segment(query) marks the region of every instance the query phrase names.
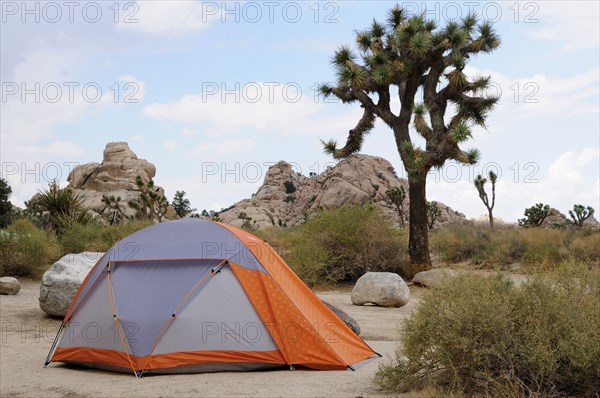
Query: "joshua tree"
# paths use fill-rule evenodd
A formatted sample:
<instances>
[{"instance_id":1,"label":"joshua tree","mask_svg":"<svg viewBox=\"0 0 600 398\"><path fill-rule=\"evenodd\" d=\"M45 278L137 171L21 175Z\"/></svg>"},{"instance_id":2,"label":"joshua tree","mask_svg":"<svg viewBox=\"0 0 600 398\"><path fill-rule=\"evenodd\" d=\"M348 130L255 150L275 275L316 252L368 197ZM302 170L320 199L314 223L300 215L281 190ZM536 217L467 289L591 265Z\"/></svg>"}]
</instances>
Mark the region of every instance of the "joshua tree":
<instances>
[{"instance_id":1,"label":"joshua tree","mask_svg":"<svg viewBox=\"0 0 600 398\"><path fill-rule=\"evenodd\" d=\"M181 218L185 217L188 214L196 210L197 209L192 209L190 203L189 199L185 198L186 192L184 191L176 191L176 193L172 203L173 208L174 208L177 215Z\"/></svg>"},{"instance_id":2,"label":"joshua tree","mask_svg":"<svg viewBox=\"0 0 600 398\"><path fill-rule=\"evenodd\" d=\"M474 184L478 192L480 198L486 207L488 211L490 229L493 229L494 225L493 213L493 209L495 205L495 184L497 180L497 175L493 171L489 171L489 180L491 184L492 190L492 199L490 205L489 199L484 186L488 180L480 175L477 176L474 182Z\"/></svg>"},{"instance_id":3,"label":"joshua tree","mask_svg":"<svg viewBox=\"0 0 600 398\"><path fill-rule=\"evenodd\" d=\"M540 227L549 214L550 210L549 205L545 205L542 203L538 203L530 208L526 208L524 212L525 218L519 219L518 224L523 227Z\"/></svg>"},{"instance_id":4,"label":"joshua tree","mask_svg":"<svg viewBox=\"0 0 600 398\"><path fill-rule=\"evenodd\" d=\"M569 210L569 214L574 223L578 228L582 227L584 222L594 214L594 209L589 206L585 207L582 205L578 204L573 206L573 210Z\"/></svg>"},{"instance_id":5,"label":"joshua tree","mask_svg":"<svg viewBox=\"0 0 600 398\"><path fill-rule=\"evenodd\" d=\"M11 222L12 216L13 211L11 202L9 200L12 190L9 184L4 179L0 178L0 228L4 228Z\"/></svg>"},{"instance_id":6,"label":"joshua tree","mask_svg":"<svg viewBox=\"0 0 600 398\"><path fill-rule=\"evenodd\" d=\"M128 205L136 211L136 218L141 219L156 219L160 224L169 207L169 201L155 188L153 180L151 178L146 185L140 176L136 176L136 184L140 190L140 194L137 200L128 202Z\"/></svg>"},{"instance_id":7,"label":"joshua tree","mask_svg":"<svg viewBox=\"0 0 600 398\"><path fill-rule=\"evenodd\" d=\"M125 218L126 220L125 210L122 205L120 196L115 197L114 195L108 196L103 194L102 198L102 202L105 206L100 213L110 225L118 225L122 223Z\"/></svg>"},{"instance_id":8,"label":"joshua tree","mask_svg":"<svg viewBox=\"0 0 600 398\"><path fill-rule=\"evenodd\" d=\"M423 15L409 17L399 5L390 10L386 24L374 21L367 30L355 32L359 57L348 47L338 48L332 60L338 77L336 85L323 84L319 89L324 96L335 96L345 103L358 103L364 112L355 127L350 130L344 147L339 149L335 140L324 143L325 151L337 159L347 157L360 151L365 135L373 129L376 118L380 118L394 133L397 148L408 176L410 209L409 254L414 270L431 268L429 252L426 204L426 176L431 167L440 168L449 159L468 164L476 164L480 153L475 149L465 151L459 146L471 137L471 126L476 125L485 127L486 118L497 102L499 97L486 95L481 92L490 86L490 77L469 78L463 71L470 59L480 53L490 53L499 46L500 40L489 22L479 22L475 14L468 15L459 22L448 22L445 27L438 27L435 21L426 19ZM410 129L411 120L416 132L426 141L423 149L415 145ZM398 114L392 110L393 95L400 105ZM454 114L446 115L448 105L455 106ZM415 102L422 97L424 102Z\"/></svg>"},{"instance_id":9,"label":"joshua tree","mask_svg":"<svg viewBox=\"0 0 600 398\"><path fill-rule=\"evenodd\" d=\"M392 188L387 190L386 193L389 201L394 205L395 205L398 213L401 225L404 226L404 208L403 203L406 197L406 193L404 187L400 187Z\"/></svg>"},{"instance_id":10,"label":"joshua tree","mask_svg":"<svg viewBox=\"0 0 600 398\"><path fill-rule=\"evenodd\" d=\"M432 202L427 201L426 203L427 211L428 228L433 229L434 224L441 214L441 210L440 210L436 201L430 201Z\"/></svg>"}]
</instances>

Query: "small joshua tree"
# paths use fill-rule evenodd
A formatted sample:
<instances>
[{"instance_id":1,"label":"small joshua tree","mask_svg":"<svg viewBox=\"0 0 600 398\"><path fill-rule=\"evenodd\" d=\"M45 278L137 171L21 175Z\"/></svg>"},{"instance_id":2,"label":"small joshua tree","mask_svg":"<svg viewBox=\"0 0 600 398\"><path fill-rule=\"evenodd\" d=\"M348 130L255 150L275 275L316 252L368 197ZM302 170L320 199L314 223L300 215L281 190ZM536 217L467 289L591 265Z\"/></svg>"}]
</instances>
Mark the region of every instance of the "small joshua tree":
<instances>
[{"instance_id":1,"label":"small joshua tree","mask_svg":"<svg viewBox=\"0 0 600 398\"><path fill-rule=\"evenodd\" d=\"M427 201L426 205L427 207L427 213L428 225L429 229L433 229L434 224L441 214L441 211L436 201Z\"/></svg>"},{"instance_id":2,"label":"small joshua tree","mask_svg":"<svg viewBox=\"0 0 600 398\"><path fill-rule=\"evenodd\" d=\"M114 195L108 196L103 194L102 202L105 206L100 213L103 218L111 225L118 225L122 223L126 219L125 210L122 205L120 196L115 197Z\"/></svg>"},{"instance_id":3,"label":"small joshua tree","mask_svg":"<svg viewBox=\"0 0 600 398\"><path fill-rule=\"evenodd\" d=\"M578 228L582 227L584 222L594 214L594 209L589 206L585 207L582 205L578 204L573 206L573 210L569 210L569 214L573 222Z\"/></svg>"},{"instance_id":4,"label":"small joshua tree","mask_svg":"<svg viewBox=\"0 0 600 398\"><path fill-rule=\"evenodd\" d=\"M160 224L169 207L169 201L161 194L157 188L155 188L153 180L151 178L146 185L140 176L136 176L136 184L140 192L138 199L133 201L129 201L128 205L136 211L136 218L141 219L157 219Z\"/></svg>"},{"instance_id":5,"label":"small joshua tree","mask_svg":"<svg viewBox=\"0 0 600 398\"><path fill-rule=\"evenodd\" d=\"M544 221L549 215L550 209L549 205L545 205L542 203L538 203L530 208L525 209L524 214L526 218L519 219L518 222L519 226L526 227L540 227Z\"/></svg>"},{"instance_id":6,"label":"small joshua tree","mask_svg":"<svg viewBox=\"0 0 600 398\"><path fill-rule=\"evenodd\" d=\"M403 203L406 197L406 193L404 187L400 187L392 188L387 190L386 193L388 200L396 207L399 217L401 225L404 226L404 207Z\"/></svg>"},{"instance_id":7,"label":"small joshua tree","mask_svg":"<svg viewBox=\"0 0 600 398\"><path fill-rule=\"evenodd\" d=\"M493 171L489 171L489 180L491 184L492 194L492 199L490 204L488 196L485 190L485 185L488 180L480 175L477 176L474 182L474 184L478 192L480 198L486 207L488 211L490 229L493 229L494 225L493 213L493 209L495 205L495 184L497 180L497 175Z\"/></svg>"}]
</instances>

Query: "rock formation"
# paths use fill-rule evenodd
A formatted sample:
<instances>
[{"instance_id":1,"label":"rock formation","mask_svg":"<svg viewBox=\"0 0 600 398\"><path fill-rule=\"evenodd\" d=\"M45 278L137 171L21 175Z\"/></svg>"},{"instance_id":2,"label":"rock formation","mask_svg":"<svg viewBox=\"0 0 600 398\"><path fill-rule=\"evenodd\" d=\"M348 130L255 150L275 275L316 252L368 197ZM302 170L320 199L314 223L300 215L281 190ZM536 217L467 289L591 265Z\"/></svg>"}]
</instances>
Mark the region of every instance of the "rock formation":
<instances>
[{"instance_id":1,"label":"rock formation","mask_svg":"<svg viewBox=\"0 0 600 398\"><path fill-rule=\"evenodd\" d=\"M84 205L94 210L101 211L104 207L102 200L103 195L120 197L127 215L132 216L136 211L128 207L127 202L138 198L140 192L135 179L139 175L145 184L156 175L156 167L145 159L138 159L137 155L131 150L126 142L113 142L107 144L104 150L102 163L88 163L75 167L68 176L69 187L84 199ZM174 219L176 214L170 206L165 218ZM164 189L155 185L155 190L164 196Z\"/></svg>"},{"instance_id":2,"label":"rock formation","mask_svg":"<svg viewBox=\"0 0 600 398\"><path fill-rule=\"evenodd\" d=\"M391 188L404 187L408 197L408 182L397 176L392 165L386 160L379 157L363 155L355 155L339 162L335 167L330 168L319 175L308 177L296 173L288 162L281 161L270 167L265 176L264 181L256 193L249 199L242 200L219 215L223 221L238 227L246 221L238 217L241 213L245 213L247 221L255 228L262 228L280 225L289 226L300 223L320 208L336 208L346 205L362 205L370 203L398 221L396 208L387 201L386 191ZM442 213L435 225L451 222L465 222L465 216L438 202L439 207ZM408 216L408 198L404 202L405 220Z\"/></svg>"}]
</instances>

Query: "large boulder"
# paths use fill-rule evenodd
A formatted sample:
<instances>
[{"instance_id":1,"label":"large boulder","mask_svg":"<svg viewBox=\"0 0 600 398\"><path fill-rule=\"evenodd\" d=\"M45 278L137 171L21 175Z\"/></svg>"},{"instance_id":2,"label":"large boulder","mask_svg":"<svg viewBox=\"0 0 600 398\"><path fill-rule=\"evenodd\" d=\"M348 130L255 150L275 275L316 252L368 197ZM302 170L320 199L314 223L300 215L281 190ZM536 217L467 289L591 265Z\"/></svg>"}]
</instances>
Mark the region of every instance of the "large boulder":
<instances>
[{"instance_id":1,"label":"large boulder","mask_svg":"<svg viewBox=\"0 0 600 398\"><path fill-rule=\"evenodd\" d=\"M354 287L351 294L351 300L354 305L361 305L370 303L385 307L400 307L406 305L410 298L410 291L407 285L398 274L387 272L368 272L359 278Z\"/></svg>"},{"instance_id":2,"label":"large boulder","mask_svg":"<svg viewBox=\"0 0 600 398\"><path fill-rule=\"evenodd\" d=\"M135 201L141 195L135 179L139 176L145 184L156 176L156 166L144 159L139 159L135 153L131 150L126 142L111 142L106 145L101 163L91 162L74 167L67 179L69 183L68 187L81 197L85 206L97 211L102 211L106 205L102 202L103 195L121 197L120 203L126 215L133 216L136 212L127 205L128 201ZM174 210L170 205L164 218L175 219L176 215ZM155 192L164 195L164 190L160 186L154 185Z\"/></svg>"},{"instance_id":3,"label":"large boulder","mask_svg":"<svg viewBox=\"0 0 600 398\"><path fill-rule=\"evenodd\" d=\"M39 304L41 309L49 315L61 317L65 315L70 305L72 300L81 284L94 264L101 258L104 253L90 252L84 252L77 254L69 254L64 256L52 265L52 266L43 276L40 291Z\"/></svg>"},{"instance_id":4,"label":"large boulder","mask_svg":"<svg viewBox=\"0 0 600 398\"><path fill-rule=\"evenodd\" d=\"M1 278L0 279L0 294L5 295L15 295L20 291L21 287L17 279L13 277L3 277Z\"/></svg>"},{"instance_id":5,"label":"large boulder","mask_svg":"<svg viewBox=\"0 0 600 398\"><path fill-rule=\"evenodd\" d=\"M412 280L413 283L419 285L426 287L434 288L441 287L448 279L457 275L457 272L451 269L437 268L426 271L419 272L415 274Z\"/></svg>"},{"instance_id":6,"label":"large boulder","mask_svg":"<svg viewBox=\"0 0 600 398\"><path fill-rule=\"evenodd\" d=\"M349 315L344 311L325 301L322 302L339 318L357 335L360 335L361 331L360 327L358 323L354 318Z\"/></svg>"}]
</instances>

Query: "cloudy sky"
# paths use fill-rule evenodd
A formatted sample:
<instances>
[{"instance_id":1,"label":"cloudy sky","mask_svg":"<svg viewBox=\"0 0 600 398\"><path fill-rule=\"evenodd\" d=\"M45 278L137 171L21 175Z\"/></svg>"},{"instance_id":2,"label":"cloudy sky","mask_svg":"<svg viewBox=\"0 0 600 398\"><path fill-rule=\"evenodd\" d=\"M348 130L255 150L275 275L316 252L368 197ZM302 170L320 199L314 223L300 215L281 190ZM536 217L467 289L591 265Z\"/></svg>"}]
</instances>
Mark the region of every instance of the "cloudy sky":
<instances>
[{"instance_id":1,"label":"cloudy sky","mask_svg":"<svg viewBox=\"0 0 600 398\"><path fill-rule=\"evenodd\" d=\"M268 166L284 158L304 174L321 171L333 161L322 153L320 139L336 138L342 142L361 114L357 107L324 100L316 95L317 84L335 79L329 60L338 46L352 43L353 32L367 27L374 17L382 20L394 2L312 1L283 2L275 1L170 1L26 2L1 0L1 174L13 187L12 201L19 206L54 177L66 184L67 173L75 165L100 160L106 142L126 140L137 155L154 163L158 171L154 181L165 188L169 200L177 190L186 190L194 208L217 210L249 196L258 188ZM494 23L503 43L498 51L472 59L468 73L491 75L503 100L489 119L489 129L477 131L469 145L480 149L483 157L477 166L465 167L450 163L428 177L428 196L475 218L485 212L472 183L475 176L493 169L498 174L496 215L510 222L523 215L523 209L537 202L547 203L566 213L576 202L600 209L599 42L599 3L595 1L421 2L403 2L411 13L423 12L443 24L467 14L470 9ZM385 157L405 176L391 132L379 121L363 147L363 153Z\"/></svg>"}]
</instances>

